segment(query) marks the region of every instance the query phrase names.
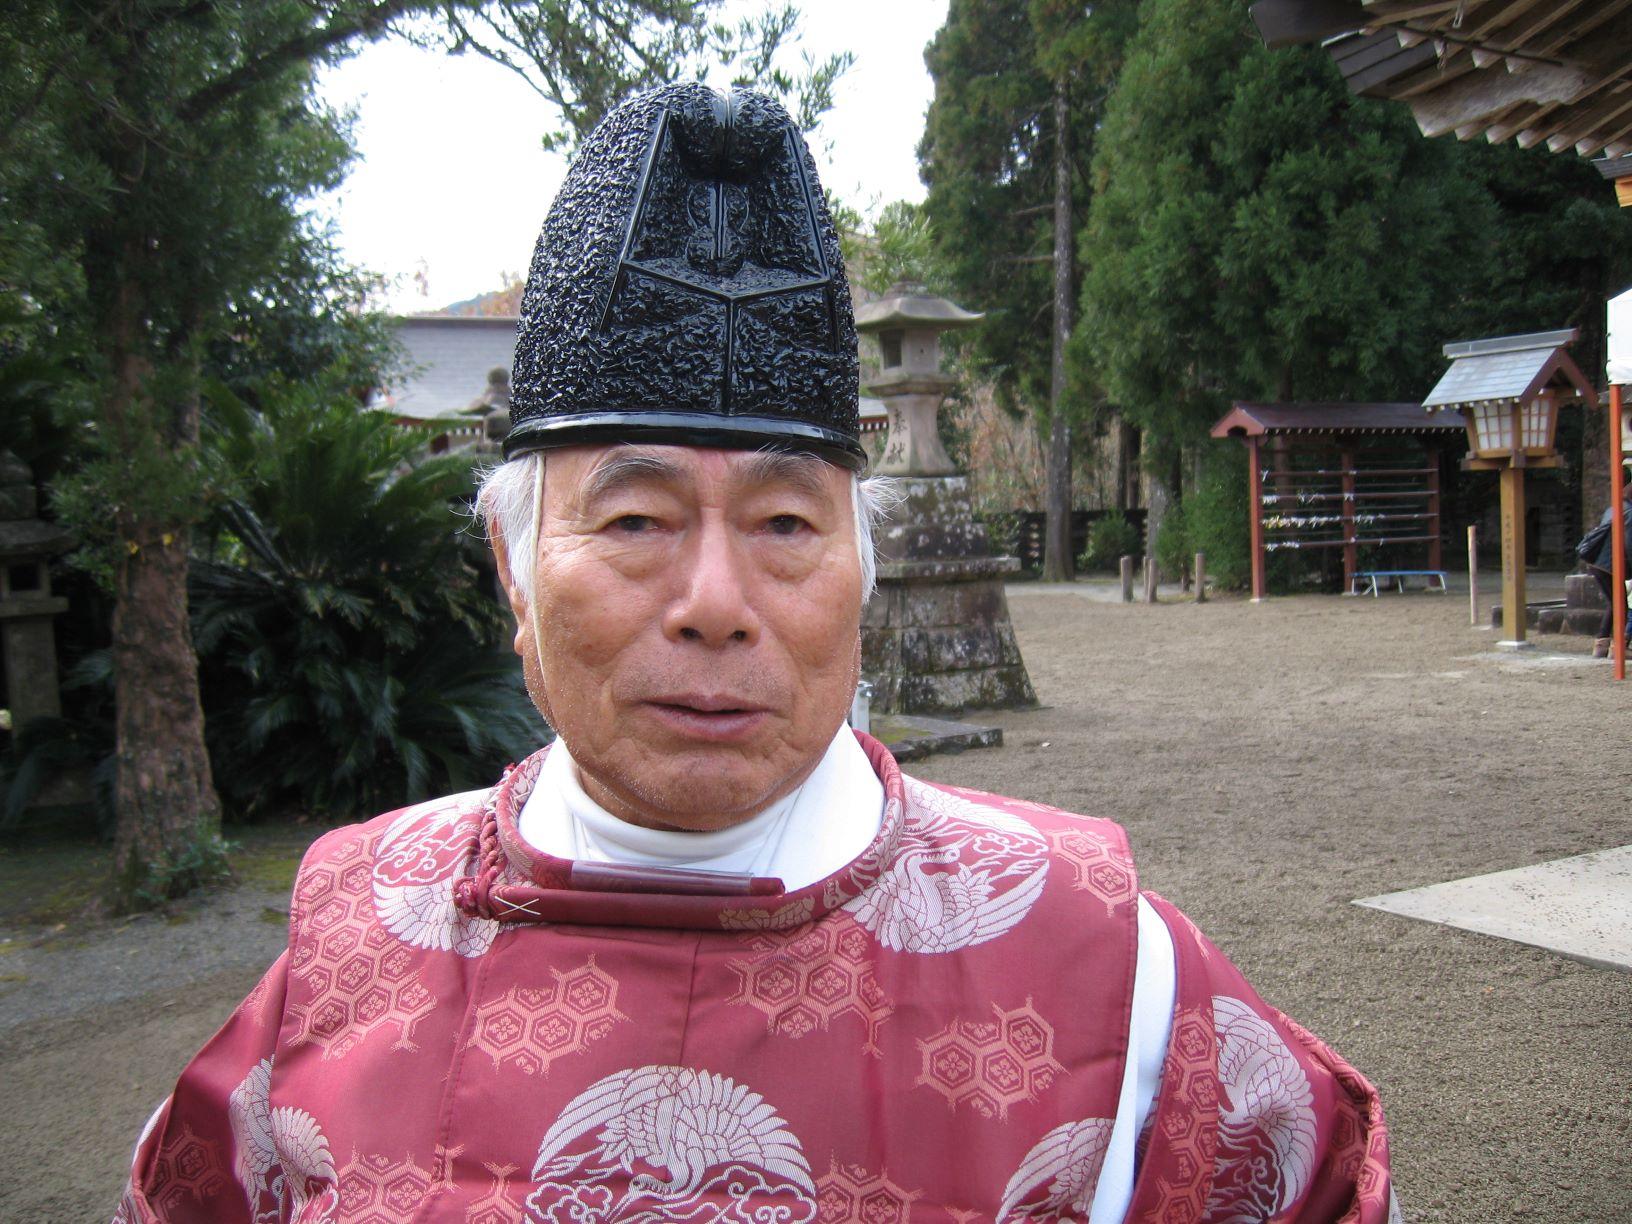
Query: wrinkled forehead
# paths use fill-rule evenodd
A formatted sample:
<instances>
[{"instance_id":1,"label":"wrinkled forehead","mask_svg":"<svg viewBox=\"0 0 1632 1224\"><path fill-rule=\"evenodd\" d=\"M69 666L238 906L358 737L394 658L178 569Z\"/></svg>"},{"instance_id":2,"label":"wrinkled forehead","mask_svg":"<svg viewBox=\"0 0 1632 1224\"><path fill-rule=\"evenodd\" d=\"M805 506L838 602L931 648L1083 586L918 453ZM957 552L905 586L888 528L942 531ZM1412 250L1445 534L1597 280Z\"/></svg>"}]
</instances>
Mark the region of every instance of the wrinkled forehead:
<instances>
[{"instance_id":1,"label":"wrinkled forehead","mask_svg":"<svg viewBox=\"0 0 1632 1224\"><path fill-rule=\"evenodd\" d=\"M781 488L822 501L848 501L852 473L810 452L771 449L749 450L642 444L615 444L564 448L549 453L548 500L586 504L626 487L658 485L707 500L744 494L765 487Z\"/></svg>"}]
</instances>

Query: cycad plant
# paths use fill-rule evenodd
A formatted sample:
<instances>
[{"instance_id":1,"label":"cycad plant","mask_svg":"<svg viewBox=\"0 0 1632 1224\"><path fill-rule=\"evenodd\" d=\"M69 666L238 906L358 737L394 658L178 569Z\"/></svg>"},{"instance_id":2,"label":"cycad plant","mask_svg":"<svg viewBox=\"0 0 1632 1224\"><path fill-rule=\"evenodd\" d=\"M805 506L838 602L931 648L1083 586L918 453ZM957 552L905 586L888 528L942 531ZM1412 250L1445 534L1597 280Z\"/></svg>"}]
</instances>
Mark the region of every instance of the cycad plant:
<instances>
[{"instance_id":1,"label":"cycad plant","mask_svg":"<svg viewBox=\"0 0 1632 1224\"><path fill-rule=\"evenodd\" d=\"M328 816L362 816L436 793L487 783L546 734L524 693L518 663L504 648L502 608L479 587L461 511L472 487L469 465L455 458L424 458L422 438L334 393L285 385L272 388L256 412L221 391L214 397L208 457L224 484L207 543L192 568L191 597L209 744L216 784L234 816L293 809Z\"/></svg>"}]
</instances>

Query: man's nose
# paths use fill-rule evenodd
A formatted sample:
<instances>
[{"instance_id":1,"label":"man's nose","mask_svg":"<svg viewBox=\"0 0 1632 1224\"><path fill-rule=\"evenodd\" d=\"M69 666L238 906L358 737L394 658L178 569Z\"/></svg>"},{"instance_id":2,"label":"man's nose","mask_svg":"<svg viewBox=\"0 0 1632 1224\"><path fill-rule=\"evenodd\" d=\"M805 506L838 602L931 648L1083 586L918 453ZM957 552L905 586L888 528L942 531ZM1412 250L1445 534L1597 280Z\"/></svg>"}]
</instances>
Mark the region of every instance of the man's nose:
<instances>
[{"instance_id":1,"label":"man's nose","mask_svg":"<svg viewBox=\"0 0 1632 1224\"><path fill-rule=\"evenodd\" d=\"M759 623L750 598L752 560L728 526L705 520L692 534L680 562L679 590L664 616L664 632L671 639L697 641L716 647L734 641L752 643L758 637Z\"/></svg>"}]
</instances>

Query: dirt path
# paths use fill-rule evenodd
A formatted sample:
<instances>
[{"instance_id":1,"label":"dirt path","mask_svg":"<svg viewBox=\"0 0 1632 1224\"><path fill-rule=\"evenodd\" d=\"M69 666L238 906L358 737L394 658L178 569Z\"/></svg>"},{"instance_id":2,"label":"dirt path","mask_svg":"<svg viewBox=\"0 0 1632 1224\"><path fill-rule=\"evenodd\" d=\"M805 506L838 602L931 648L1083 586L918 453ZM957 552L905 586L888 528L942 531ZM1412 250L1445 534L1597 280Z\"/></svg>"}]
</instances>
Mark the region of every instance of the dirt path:
<instances>
[{"instance_id":1,"label":"dirt path","mask_svg":"<svg viewBox=\"0 0 1632 1224\"><path fill-rule=\"evenodd\" d=\"M1588 967L1535 949L1351 906L1351 899L1632 842L1632 798L1623 764L1632 730L1632 684L1611 686L1603 666L1570 659L1519 661L1490 654L1491 634L1467 629L1465 603L1427 595L1381 601L1311 598L1152 607L1097 604L1072 591L1022 588L1010 600L1023 650L1044 709L996 716L1006 729L1006 747L917 763L912 772L1118 818L1129 827L1145 883L1178 902L1243 968L1265 997L1323 1035L1379 1083L1394 1132L1397 1181L1411 1221L1631 1221L1632 975ZM229 957L192 984L95 1004L84 991L47 1026L20 1023L16 994L0 995L0 1140L11 1159L0 1185L0 1221L105 1220L139 1126L188 1058L254 981L256 971ZM170 956L165 924L152 923L132 945L161 964ZM272 929L264 923L222 921L219 928L236 951ZM1547 646L1579 652L1585 642L1546 638Z\"/></svg>"},{"instance_id":2,"label":"dirt path","mask_svg":"<svg viewBox=\"0 0 1632 1224\"><path fill-rule=\"evenodd\" d=\"M1038 592L1011 600L1018 632L1044 711L1005 717L1005 749L919 763L924 777L1012 792L1125 823L1146 883L1179 904L1238 962L1265 997L1331 1041L1379 1084L1394 1132L1396 1176L1411 1221L1531 1220L1613 1222L1632 1221L1632 1179L1626 1155L1632 1135L1632 975L1590 967L1532 948L1354 907L1351 899L1632 842L1632 794L1625 765L1632 736L1632 684L1611 685L1603 664L1492 656L1491 635L1466 628L1466 603L1427 595L1395 600L1285 599L1262 604L1079 607L1076 596ZM1546 638L1551 649L1584 651L1583 639Z\"/></svg>"}]
</instances>

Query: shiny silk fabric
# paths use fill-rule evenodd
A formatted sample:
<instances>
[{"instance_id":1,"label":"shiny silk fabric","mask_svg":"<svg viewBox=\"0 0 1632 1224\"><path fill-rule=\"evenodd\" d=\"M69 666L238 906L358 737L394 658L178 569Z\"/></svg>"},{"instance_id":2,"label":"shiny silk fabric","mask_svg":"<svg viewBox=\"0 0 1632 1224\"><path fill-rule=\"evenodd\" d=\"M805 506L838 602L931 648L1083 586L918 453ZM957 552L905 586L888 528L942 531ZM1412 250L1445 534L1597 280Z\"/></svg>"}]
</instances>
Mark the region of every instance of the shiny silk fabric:
<instances>
[{"instance_id":1,"label":"shiny silk fabric","mask_svg":"<svg viewBox=\"0 0 1632 1224\"><path fill-rule=\"evenodd\" d=\"M572 888L570 863L533 852L514 826L543 754L509 771L496 787L416 806L325 835L309 850L294 887L289 949L187 1069L142 1136L116 1221L578 1221L1086 1221L1117 1106L1127 1044L1136 942L1136 877L1121 828L1034 804L905 778L882 745L860 736L887 794L881 832L865 853L835 875L787 895L696 896ZM1387 1221L1390 1201L1386 1128L1373 1088L1324 1044L1262 1002L1227 959L1166 901L1146 893L1172 934L1178 974L1171 1040L1127 1218L1157 1221Z\"/></svg>"}]
</instances>

